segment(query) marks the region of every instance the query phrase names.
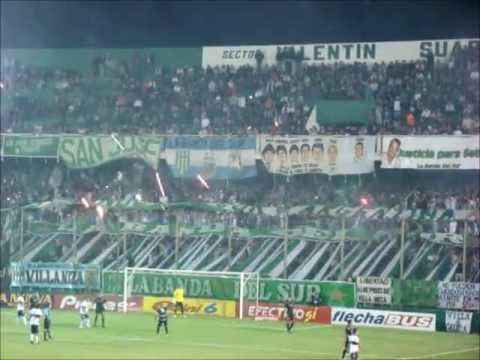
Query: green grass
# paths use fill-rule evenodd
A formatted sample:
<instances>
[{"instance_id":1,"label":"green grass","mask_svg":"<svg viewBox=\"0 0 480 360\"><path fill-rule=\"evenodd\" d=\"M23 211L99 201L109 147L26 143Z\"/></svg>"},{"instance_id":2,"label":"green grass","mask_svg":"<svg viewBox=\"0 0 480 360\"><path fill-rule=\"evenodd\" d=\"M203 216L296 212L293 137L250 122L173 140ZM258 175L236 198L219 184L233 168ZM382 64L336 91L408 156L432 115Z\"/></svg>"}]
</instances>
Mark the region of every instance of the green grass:
<instances>
[{"instance_id":1,"label":"green grass","mask_svg":"<svg viewBox=\"0 0 480 360\"><path fill-rule=\"evenodd\" d=\"M78 329L79 319L78 313L70 311L54 311L52 325L53 341L34 345L30 345L27 329L20 325L16 325L15 310L1 310L0 359L81 359L170 358L209 359L224 358L263 359L271 358L339 359L343 344L343 327L305 324L296 324L291 335L285 333L282 322L223 319L193 317L169 319L170 334L157 336L154 331L155 323L153 314L137 313L106 313L107 328ZM479 359L479 335L466 335L447 333L434 333L368 328L359 328L359 334L361 341L360 359Z\"/></svg>"}]
</instances>

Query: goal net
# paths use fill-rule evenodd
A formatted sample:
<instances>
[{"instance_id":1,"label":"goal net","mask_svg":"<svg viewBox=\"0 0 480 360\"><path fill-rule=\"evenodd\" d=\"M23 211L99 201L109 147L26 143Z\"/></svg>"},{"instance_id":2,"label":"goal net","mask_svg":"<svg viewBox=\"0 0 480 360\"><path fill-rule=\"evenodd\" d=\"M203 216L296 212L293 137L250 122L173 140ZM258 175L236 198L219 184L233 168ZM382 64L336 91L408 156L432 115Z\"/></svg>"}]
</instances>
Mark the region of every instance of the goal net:
<instances>
[{"instance_id":1,"label":"goal net","mask_svg":"<svg viewBox=\"0 0 480 360\"><path fill-rule=\"evenodd\" d=\"M250 317L254 317L258 306L258 299L260 280L260 273L230 272L221 272L182 270L125 267L123 277L123 311L128 312L128 297L133 296L148 296L152 304L143 304L146 308L150 307L154 308L160 304L166 305L170 308L174 308L174 292L176 288L184 288L184 308L186 314L219 315L217 316L235 317L242 319L250 313Z\"/></svg>"}]
</instances>

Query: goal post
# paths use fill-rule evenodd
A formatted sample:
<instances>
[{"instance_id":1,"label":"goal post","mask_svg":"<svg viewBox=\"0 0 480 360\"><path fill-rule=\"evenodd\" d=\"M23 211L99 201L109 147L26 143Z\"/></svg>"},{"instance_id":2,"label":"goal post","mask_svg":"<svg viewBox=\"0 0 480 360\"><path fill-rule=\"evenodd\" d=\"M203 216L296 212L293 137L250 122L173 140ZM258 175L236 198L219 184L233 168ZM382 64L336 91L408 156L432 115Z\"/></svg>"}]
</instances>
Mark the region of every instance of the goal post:
<instances>
[{"instance_id":1,"label":"goal post","mask_svg":"<svg viewBox=\"0 0 480 360\"><path fill-rule=\"evenodd\" d=\"M137 293L135 289L136 282L140 282L143 277L150 277L155 281L164 285L160 292L150 296L169 297L173 297L172 285L175 287L181 283L184 288L186 301L188 304L188 298L208 298L214 300L225 300L236 301L238 304L238 318L242 320L245 316L245 305L247 302L257 308L259 300L260 280L260 274L255 272L239 272L186 270L164 269L131 267L125 267L123 274L122 298L123 312L128 312L128 298L133 295L146 295L143 293ZM207 294L198 294L198 286L193 286L193 281L202 282L203 289Z\"/></svg>"}]
</instances>

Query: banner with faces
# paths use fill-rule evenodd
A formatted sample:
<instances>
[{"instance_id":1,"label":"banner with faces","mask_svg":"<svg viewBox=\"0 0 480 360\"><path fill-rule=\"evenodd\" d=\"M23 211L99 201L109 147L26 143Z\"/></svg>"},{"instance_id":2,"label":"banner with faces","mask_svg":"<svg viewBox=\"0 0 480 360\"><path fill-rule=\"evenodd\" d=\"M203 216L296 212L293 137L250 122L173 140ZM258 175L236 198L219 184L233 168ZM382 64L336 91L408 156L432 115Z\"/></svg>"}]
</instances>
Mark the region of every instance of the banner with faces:
<instances>
[{"instance_id":1,"label":"banner with faces","mask_svg":"<svg viewBox=\"0 0 480 360\"><path fill-rule=\"evenodd\" d=\"M287 137L281 136L271 136L263 135L258 143L263 163L269 172L288 176L299 174L315 173L329 175L346 175L370 173L374 171L375 151L375 136L291 136Z\"/></svg>"}]
</instances>

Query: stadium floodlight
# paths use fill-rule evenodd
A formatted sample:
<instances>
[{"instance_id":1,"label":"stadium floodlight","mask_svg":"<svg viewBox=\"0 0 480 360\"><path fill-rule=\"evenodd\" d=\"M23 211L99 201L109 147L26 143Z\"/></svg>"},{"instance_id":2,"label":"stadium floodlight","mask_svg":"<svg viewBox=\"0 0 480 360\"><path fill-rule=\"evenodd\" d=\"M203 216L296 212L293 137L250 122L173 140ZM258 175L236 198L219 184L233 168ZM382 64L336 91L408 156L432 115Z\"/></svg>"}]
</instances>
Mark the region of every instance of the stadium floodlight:
<instances>
[{"instance_id":1,"label":"stadium floodlight","mask_svg":"<svg viewBox=\"0 0 480 360\"><path fill-rule=\"evenodd\" d=\"M197 174L197 178L202 185L208 190L209 190L209 186L208 184L200 174Z\"/></svg>"},{"instance_id":2,"label":"stadium floodlight","mask_svg":"<svg viewBox=\"0 0 480 360\"><path fill-rule=\"evenodd\" d=\"M214 298L214 300L225 300L225 298L234 301L238 301L238 312L235 312L239 319L243 319L245 310L249 306L255 306L255 314L257 311L259 299L260 279L260 274L257 272L250 273L246 272L202 271L166 269L147 268L125 267L123 275L123 312L128 312L128 299L130 296L141 295L136 293L135 284L141 283L146 276L154 282L160 284L164 281L174 280L175 285L179 283L183 284L185 291L186 302L187 306L190 293L190 285L193 281L210 281L213 287L217 288L217 292L213 292L213 295L221 293L223 298ZM174 293L162 294L162 296L171 297ZM191 285L195 288L197 286Z\"/></svg>"},{"instance_id":3,"label":"stadium floodlight","mask_svg":"<svg viewBox=\"0 0 480 360\"><path fill-rule=\"evenodd\" d=\"M155 174L158 186L159 186L160 191L162 195L162 197L165 197L165 192L162 184L161 179L158 172L155 173Z\"/></svg>"},{"instance_id":4,"label":"stadium floodlight","mask_svg":"<svg viewBox=\"0 0 480 360\"><path fill-rule=\"evenodd\" d=\"M124 147L117 138L113 132L111 135L111 137L115 143L119 146L122 151L125 151L125 148Z\"/></svg>"}]
</instances>

